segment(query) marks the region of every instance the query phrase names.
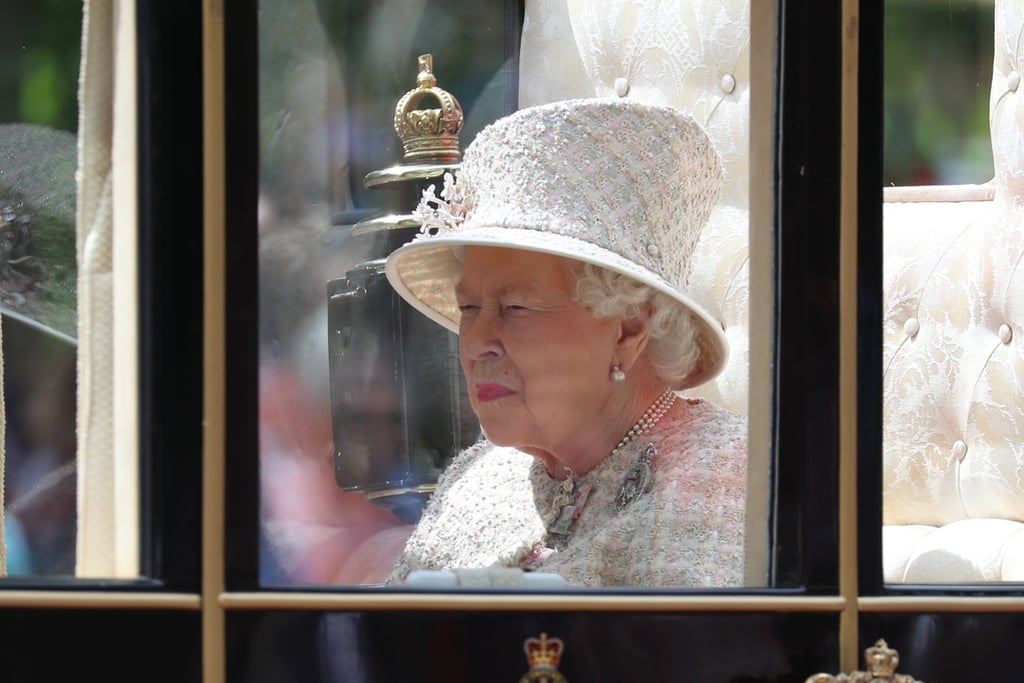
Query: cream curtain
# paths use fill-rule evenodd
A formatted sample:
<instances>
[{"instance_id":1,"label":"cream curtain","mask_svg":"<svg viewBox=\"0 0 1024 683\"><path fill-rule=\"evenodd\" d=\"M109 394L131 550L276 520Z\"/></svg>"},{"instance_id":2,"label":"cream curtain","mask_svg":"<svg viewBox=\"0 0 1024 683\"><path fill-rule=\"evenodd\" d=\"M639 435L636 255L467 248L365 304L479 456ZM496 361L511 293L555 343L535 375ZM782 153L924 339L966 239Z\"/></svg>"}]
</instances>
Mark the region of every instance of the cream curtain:
<instances>
[{"instance_id":1,"label":"cream curtain","mask_svg":"<svg viewBox=\"0 0 1024 683\"><path fill-rule=\"evenodd\" d=\"M139 517L137 372L136 141L136 66L135 9L133 0L85 0L79 93L79 145L77 215L77 238L79 319L78 396L78 514L76 575L82 577L128 578L139 575Z\"/></svg>"}]
</instances>

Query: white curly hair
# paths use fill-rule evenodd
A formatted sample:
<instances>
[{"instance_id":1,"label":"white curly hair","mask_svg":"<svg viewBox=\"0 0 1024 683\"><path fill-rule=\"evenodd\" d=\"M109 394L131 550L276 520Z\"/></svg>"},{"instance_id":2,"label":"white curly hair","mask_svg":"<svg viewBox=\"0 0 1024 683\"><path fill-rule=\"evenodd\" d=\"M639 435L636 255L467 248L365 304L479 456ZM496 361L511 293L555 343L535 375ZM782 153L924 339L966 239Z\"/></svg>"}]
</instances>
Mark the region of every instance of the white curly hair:
<instances>
[{"instance_id":1,"label":"white curly hair","mask_svg":"<svg viewBox=\"0 0 1024 683\"><path fill-rule=\"evenodd\" d=\"M582 267L573 269L576 276L576 299L598 318L620 317L635 318L644 304L650 304L652 312L648 330L649 338L648 347L653 366L661 378L672 386L679 385L693 370L701 353L697 341L697 327L691 313L668 296L625 275L583 262Z\"/></svg>"}]
</instances>

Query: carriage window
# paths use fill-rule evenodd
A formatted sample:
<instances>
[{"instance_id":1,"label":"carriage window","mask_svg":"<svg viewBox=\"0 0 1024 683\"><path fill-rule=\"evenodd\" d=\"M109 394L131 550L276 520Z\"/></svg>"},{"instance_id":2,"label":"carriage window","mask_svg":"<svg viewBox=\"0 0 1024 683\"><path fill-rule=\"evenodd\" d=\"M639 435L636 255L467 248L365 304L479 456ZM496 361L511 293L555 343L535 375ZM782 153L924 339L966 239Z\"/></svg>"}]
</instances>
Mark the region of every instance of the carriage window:
<instances>
[{"instance_id":1,"label":"carriage window","mask_svg":"<svg viewBox=\"0 0 1024 683\"><path fill-rule=\"evenodd\" d=\"M88 13L78 1L24 4L5 13L0 48L0 306L2 325L4 440L0 468L3 474L3 556L6 574L11 577L132 579L140 576L140 496L138 427L137 233L134 16L131 8L113 9L96 2Z\"/></svg>"},{"instance_id":2,"label":"carriage window","mask_svg":"<svg viewBox=\"0 0 1024 683\"><path fill-rule=\"evenodd\" d=\"M5 542L8 575L73 576L76 558L76 441L75 437L77 320L75 247L77 90L81 4L63 2L45 6L25 5L6 13L1 44L0 99L0 257L0 317L2 323L4 434L0 472L4 474L2 538Z\"/></svg>"},{"instance_id":3,"label":"carriage window","mask_svg":"<svg viewBox=\"0 0 1024 683\"><path fill-rule=\"evenodd\" d=\"M885 581L892 583L975 583L1024 579L1024 514L1019 446L1024 428L1022 332L1021 269L1022 242L1017 212L1021 195L1020 69L1024 15L1014 2L887 2L886 7L886 179L884 215L884 389L883 556Z\"/></svg>"},{"instance_id":4,"label":"carriage window","mask_svg":"<svg viewBox=\"0 0 1024 683\"><path fill-rule=\"evenodd\" d=\"M748 481L767 482L765 457L747 463L748 361L748 252L749 10L741 2L703 17L646 9L611 19L598 2L564 7L527 2L522 15L506 2L326 3L263 1L260 18L260 355L261 578L264 583L362 585L514 581L705 587L766 585L767 513L747 506ZM657 344L664 357L689 356L676 370L652 369L647 340L629 352L629 333L613 345L595 306L630 279L665 290L663 310L680 312L689 332L665 334ZM628 256L613 258L607 244L579 240L582 214L595 234L614 216L645 232L633 196L647 197L645 211L679 212L671 177L654 177L635 160L647 154L671 166L684 155L696 170L680 181L688 212L704 217L683 235L610 245ZM606 530L642 526L671 538L635 533L619 555L647 557L645 570L626 562L613 575L584 578L570 567L583 561L581 546L613 552ZM498 343L469 331L478 309L481 322L499 309L507 337ZM431 248L431 238L475 225L477 242ZM577 221L562 234L551 235L554 214ZM614 189L619 176L644 180L627 193ZM488 211L514 215L524 229L486 217ZM601 98L597 110L552 102ZM388 257L423 232L408 258ZM620 116L608 102L647 107ZM462 573L499 565L513 574ZM611 157L622 160L615 174L600 164ZM463 190L479 198L479 205L463 204ZM626 273L618 285L600 273ZM686 288L658 284L662 277Z\"/></svg>"}]
</instances>

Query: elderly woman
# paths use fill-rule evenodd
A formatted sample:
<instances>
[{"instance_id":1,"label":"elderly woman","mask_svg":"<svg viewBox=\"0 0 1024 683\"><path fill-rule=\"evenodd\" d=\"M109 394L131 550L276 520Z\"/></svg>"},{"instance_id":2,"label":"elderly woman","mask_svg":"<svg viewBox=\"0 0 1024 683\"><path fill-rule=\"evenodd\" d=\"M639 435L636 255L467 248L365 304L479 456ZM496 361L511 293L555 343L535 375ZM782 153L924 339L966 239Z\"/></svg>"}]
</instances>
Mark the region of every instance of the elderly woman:
<instances>
[{"instance_id":1,"label":"elderly woman","mask_svg":"<svg viewBox=\"0 0 1024 683\"><path fill-rule=\"evenodd\" d=\"M720 326L685 293L691 254L717 195L721 172L717 156L702 129L675 109L593 98L524 109L491 125L468 147L457 182L448 177L439 198L431 187L420 206L424 233L389 257L386 274L397 291L422 313L459 334L460 356L472 403L486 439L454 458L392 573L391 582L403 582L413 570L509 567L557 573L570 584L590 586L733 586L742 584L746 433L745 422L703 401L678 398L677 392L711 380L727 362L727 344Z\"/></svg>"}]
</instances>

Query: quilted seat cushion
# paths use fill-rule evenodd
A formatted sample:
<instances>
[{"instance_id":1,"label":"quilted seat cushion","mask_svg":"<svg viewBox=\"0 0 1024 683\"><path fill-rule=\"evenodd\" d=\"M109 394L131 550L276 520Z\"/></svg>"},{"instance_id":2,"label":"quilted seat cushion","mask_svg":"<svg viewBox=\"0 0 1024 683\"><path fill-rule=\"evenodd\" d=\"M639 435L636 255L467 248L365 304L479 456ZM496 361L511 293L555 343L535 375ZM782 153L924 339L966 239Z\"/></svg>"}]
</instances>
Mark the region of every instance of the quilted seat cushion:
<instances>
[{"instance_id":1,"label":"quilted seat cushion","mask_svg":"<svg viewBox=\"0 0 1024 683\"><path fill-rule=\"evenodd\" d=\"M940 527L921 525L892 525L883 528L883 551L884 581L892 583L971 583L1024 581L1024 523L1001 519L971 519L954 522Z\"/></svg>"},{"instance_id":2,"label":"quilted seat cushion","mask_svg":"<svg viewBox=\"0 0 1024 683\"><path fill-rule=\"evenodd\" d=\"M1021 268L1024 240L1020 209L998 198L992 201L887 203L885 207L884 281L884 523L941 525L965 518L1001 518L1024 521L1024 320L1024 273ZM956 196L957 187L939 191Z\"/></svg>"}]
</instances>

